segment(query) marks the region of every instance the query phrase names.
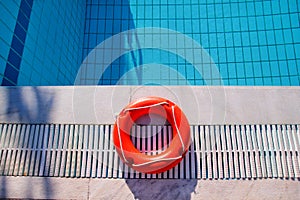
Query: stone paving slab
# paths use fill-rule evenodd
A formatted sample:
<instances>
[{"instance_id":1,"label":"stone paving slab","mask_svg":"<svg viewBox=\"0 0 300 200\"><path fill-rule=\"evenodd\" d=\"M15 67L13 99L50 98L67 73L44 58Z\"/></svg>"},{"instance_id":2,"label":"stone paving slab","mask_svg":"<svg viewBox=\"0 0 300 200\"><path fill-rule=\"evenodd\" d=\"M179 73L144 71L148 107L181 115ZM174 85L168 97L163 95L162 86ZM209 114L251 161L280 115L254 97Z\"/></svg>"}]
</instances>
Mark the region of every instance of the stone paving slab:
<instances>
[{"instance_id":1,"label":"stone paving slab","mask_svg":"<svg viewBox=\"0 0 300 200\"><path fill-rule=\"evenodd\" d=\"M0 179L0 198L35 199L130 199L168 199L172 200L177 199L299 199L300 193L300 180L270 179L246 180L200 180L192 179L188 180L180 179L163 179L159 180L149 179L132 179L128 180L122 179L88 179L54 178L32 177L6 177L2 176Z\"/></svg>"}]
</instances>

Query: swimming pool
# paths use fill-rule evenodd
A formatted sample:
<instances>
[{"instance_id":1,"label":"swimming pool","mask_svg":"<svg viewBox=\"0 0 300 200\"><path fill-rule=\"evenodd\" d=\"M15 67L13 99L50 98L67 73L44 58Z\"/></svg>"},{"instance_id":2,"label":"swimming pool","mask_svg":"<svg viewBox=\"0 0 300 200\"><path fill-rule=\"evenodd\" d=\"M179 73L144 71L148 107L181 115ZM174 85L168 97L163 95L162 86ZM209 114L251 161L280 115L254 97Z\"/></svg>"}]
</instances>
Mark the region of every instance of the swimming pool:
<instances>
[{"instance_id":1,"label":"swimming pool","mask_svg":"<svg viewBox=\"0 0 300 200\"><path fill-rule=\"evenodd\" d=\"M218 77L210 77L204 80L200 73L195 69L194 64L171 52L153 48L142 49L125 54L114 61L101 77L93 77L99 66L96 60L94 68L91 64L80 84L95 84L95 81L102 85L127 84L144 84L183 85L187 84L196 85L299 85L300 69L300 53L299 3L295 0L289 1L282 0L278 1L254 1L246 0L224 1L212 0L200 1L196 0L180 1L171 0L167 1L153 0L152 2L132 0L107 2L102 0L87 2L83 56L84 58L100 43L115 34L132 29L148 27L158 27L177 31L191 38L202 46L211 57L220 73ZM168 33L170 41L163 44L168 48L177 48L177 50L186 50L191 47L185 44L178 44L177 34ZM131 36L133 41L128 46L152 39L154 43L163 37L161 32L157 37L148 36L148 33ZM139 75L127 77L125 82L120 82L119 79L138 66L146 66ZM143 77L147 70L152 72ZM143 81L137 82L138 77ZM161 66L167 66L160 70Z\"/></svg>"},{"instance_id":2,"label":"swimming pool","mask_svg":"<svg viewBox=\"0 0 300 200\"><path fill-rule=\"evenodd\" d=\"M72 3L64 2L59 2L23 0L14 0L0 3L0 9L3 14L0 20L1 33L0 38L2 44L0 58L0 82L4 85L104 85L238 85L261 86L265 85L282 86L298 86L300 82L300 22L299 1L293 0L184 0L116 0L112 1L98 0L76 1ZM192 51L194 58L188 59L184 56L191 56L190 51L199 49L209 56L209 61L218 72L218 76L213 74L210 67L200 69L194 66L204 64L196 59L203 56ZM104 63L105 58L98 53L96 58L87 57L96 47L102 49L106 56L125 49L125 53L108 63ZM119 44L111 46L100 46L113 36L136 29L137 31L118 39ZM194 41L187 43L180 39L184 36ZM81 67L88 63L88 67L81 71ZM161 44L160 48L152 44ZM149 31L152 26L156 31ZM108 64L107 68L103 69L104 64ZM146 28L148 32L141 32ZM151 45L142 46L146 43Z\"/></svg>"}]
</instances>

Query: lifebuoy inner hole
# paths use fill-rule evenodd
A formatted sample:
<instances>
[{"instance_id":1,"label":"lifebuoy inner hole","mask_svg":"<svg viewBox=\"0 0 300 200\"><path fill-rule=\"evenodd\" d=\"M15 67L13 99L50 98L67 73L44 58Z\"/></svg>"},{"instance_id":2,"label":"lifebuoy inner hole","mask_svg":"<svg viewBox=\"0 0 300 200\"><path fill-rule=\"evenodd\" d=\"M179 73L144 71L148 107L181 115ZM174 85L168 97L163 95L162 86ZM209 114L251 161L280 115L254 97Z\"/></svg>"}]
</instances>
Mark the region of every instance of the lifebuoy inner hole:
<instances>
[{"instance_id":1,"label":"lifebuoy inner hole","mask_svg":"<svg viewBox=\"0 0 300 200\"><path fill-rule=\"evenodd\" d=\"M145 154L150 155L155 155L159 154L168 148L171 141L173 137L173 132L172 127L168 121L168 120L157 114L150 113L142 116L138 119L136 121L133 125L130 131L130 137L132 142L136 149Z\"/></svg>"}]
</instances>

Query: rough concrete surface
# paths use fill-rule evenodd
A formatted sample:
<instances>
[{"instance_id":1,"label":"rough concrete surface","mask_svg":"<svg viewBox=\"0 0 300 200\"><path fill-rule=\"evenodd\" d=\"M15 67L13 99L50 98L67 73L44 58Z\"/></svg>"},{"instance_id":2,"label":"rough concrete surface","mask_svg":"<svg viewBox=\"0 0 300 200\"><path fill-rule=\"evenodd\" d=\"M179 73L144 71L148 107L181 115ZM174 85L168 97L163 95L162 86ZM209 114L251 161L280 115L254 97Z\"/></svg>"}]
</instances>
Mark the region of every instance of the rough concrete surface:
<instances>
[{"instance_id":1,"label":"rough concrete surface","mask_svg":"<svg viewBox=\"0 0 300 200\"><path fill-rule=\"evenodd\" d=\"M299 199L300 193L300 182L296 180L266 179L252 180L200 180L192 179L188 180L178 179L166 180L162 179L158 180L150 179L82 179L60 178L26 177L2 177L0 179L0 198L9 198L26 199L30 198L37 199L130 199L138 199L142 200L155 199L165 199L169 200L182 199Z\"/></svg>"}]
</instances>

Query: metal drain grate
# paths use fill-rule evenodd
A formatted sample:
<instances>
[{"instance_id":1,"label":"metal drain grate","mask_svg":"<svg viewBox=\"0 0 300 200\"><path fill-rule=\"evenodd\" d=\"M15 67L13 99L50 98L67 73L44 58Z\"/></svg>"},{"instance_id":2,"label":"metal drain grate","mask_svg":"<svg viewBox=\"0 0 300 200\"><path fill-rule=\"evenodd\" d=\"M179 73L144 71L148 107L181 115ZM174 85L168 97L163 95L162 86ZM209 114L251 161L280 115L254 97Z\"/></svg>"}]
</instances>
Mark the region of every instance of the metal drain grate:
<instances>
[{"instance_id":1,"label":"metal drain grate","mask_svg":"<svg viewBox=\"0 0 300 200\"><path fill-rule=\"evenodd\" d=\"M124 178L169 178L204 179L208 178L219 179L262 178L300 178L300 172L299 166L300 132L299 125L227 125L191 126L191 131L193 138L193 142L184 160L176 167L164 173L151 175L138 173L129 168L121 162L114 148L112 141L112 135L113 125L71 125L49 124L0 124L0 175L11 176L44 176L77 177ZM167 144L172 131L170 126L138 126L134 128L136 134L153 132L154 136L147 140L136 139L134 143L141 150L149 145L154 153L159 153Z\"/></svg>"}]
</instances>

